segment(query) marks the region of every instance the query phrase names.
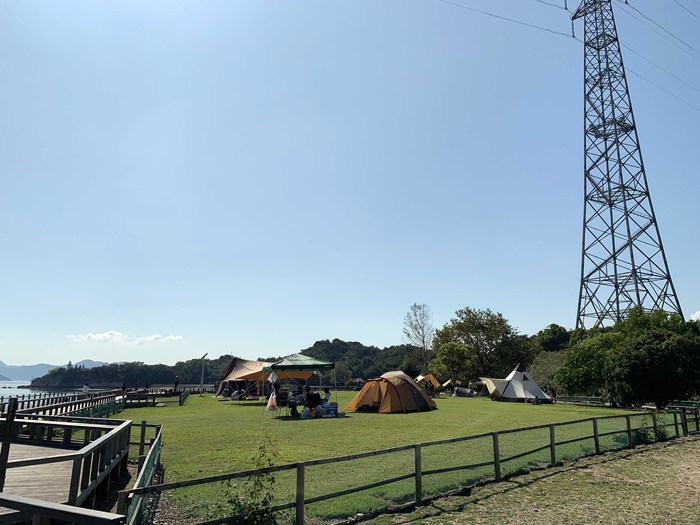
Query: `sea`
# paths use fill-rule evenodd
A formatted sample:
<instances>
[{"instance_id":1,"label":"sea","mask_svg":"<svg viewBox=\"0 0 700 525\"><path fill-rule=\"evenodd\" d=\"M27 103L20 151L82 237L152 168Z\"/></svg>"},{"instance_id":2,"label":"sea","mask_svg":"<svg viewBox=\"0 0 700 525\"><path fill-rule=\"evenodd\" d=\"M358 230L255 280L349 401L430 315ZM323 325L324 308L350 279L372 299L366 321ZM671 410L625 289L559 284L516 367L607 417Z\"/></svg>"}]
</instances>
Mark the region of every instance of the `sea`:
<instances>
[{"instance_id":1,"label":"sea","mask_svg":"<svg viewBox=\"0 0 700 525\"><path fill-rule=\"evenodd\" d=\"M46 392L46 390L38 389L21 388L19 387L29 385L30 380L22 380L20 381L0 381L0 397L7 399L9 397L26 395L31 394L36 394Z\"/></svg>"}]
</instances>

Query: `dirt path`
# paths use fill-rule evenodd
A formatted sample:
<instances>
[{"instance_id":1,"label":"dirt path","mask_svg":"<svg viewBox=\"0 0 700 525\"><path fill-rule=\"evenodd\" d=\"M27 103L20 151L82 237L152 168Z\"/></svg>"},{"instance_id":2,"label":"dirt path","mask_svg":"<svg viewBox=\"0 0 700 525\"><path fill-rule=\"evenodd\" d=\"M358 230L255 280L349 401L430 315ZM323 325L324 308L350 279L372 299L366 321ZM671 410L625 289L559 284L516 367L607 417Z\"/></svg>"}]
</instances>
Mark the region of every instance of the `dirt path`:
<instances>
[{"instance_id":1,"label":"dirt path","mask_svg":"<svg viewBox=\"0 0 700 525\"><path fill-rule=\"evenodd\" d=\"M409 514L381 516L361 523L373 525L425 524L430 525L494 524L553 525L574 524L578 525L607 524L700 524L700 437L690 437L659 444L639 447L632 451L622 451L583 459L573 464L523 475L501 483L476 488L470 496L444 498Z\"/></svg>"}]
</instances>

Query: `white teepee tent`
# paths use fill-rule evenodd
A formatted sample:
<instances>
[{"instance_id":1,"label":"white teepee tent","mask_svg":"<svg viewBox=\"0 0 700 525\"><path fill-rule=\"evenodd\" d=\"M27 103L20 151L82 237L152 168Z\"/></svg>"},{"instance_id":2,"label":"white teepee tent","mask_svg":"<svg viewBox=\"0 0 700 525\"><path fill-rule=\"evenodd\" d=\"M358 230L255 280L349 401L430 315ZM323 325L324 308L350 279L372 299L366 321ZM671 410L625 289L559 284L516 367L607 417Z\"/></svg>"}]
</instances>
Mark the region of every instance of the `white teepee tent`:
<instances>
[{"instance_id":1,"label":"white teepee tent","mask_svg":"<svg viewBox=\"0 0 700 525\"><path fill-rule=\"evenodd\" d=\"M495 400L510 401L530 401L536 399L546 402L551 402L551 398L539 387L526 370L524 366L520 364L504 379L480 378L487 387L491 398Z\"/></svg>"}]
</instances>

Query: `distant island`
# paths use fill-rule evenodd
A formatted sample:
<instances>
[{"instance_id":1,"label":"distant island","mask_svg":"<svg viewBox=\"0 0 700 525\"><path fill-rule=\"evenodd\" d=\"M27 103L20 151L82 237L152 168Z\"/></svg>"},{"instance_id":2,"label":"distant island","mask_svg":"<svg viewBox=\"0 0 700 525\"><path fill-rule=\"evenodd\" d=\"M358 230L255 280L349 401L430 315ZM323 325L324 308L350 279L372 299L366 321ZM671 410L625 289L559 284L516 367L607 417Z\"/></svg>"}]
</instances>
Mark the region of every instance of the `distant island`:
<instances>
[{"instance_id":1,"label":"distant island","mask_svg":"<svg viewBox=\"0 0 700 525\"><path fill-rule=\"evenodd\" d=\"M86 359L73 364L69 363L65 365L55 365L42 363L31 365L8 365L0 360L0 380L7 381L29 381L37 377L47 374L50 370L68 366L79 366L87 368L91 368L104 365L108 363Z\"/></svg>"}]
</instances>

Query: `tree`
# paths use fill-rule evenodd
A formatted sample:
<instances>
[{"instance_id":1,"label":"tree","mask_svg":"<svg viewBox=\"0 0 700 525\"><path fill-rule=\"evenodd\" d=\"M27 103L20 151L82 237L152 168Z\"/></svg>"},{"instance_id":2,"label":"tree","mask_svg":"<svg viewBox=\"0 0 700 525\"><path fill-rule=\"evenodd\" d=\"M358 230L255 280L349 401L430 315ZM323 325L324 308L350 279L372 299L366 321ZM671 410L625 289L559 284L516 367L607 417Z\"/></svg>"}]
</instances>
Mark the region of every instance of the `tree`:
<instances>
[{"instance_id":1,"label":"tree","mask_svg":"<svg viewBox=\"0 0 700 525\"><path fill-rule=\"evenodd\" d=\"M571 333L561 326L556 324L551 324L538 333L534 338L535 343L543 350L549 352L558 352L566 349L570 341Z\"/></svg>"},{"instance_id":2,"label":"tree","mask_svg":"<svg viewBox=\"0 0 700 525\"><path fill-rule=\"evenodd\" d=\"M548 352L544 351L537 354L534 360L530 366L529 371L533 378L541 387L548 386L553 386L560 390L561 386L558 381L557 375L562 367L565 359L565 352Z\"/></svg>"},{"instance_id":3,"label":"tree","mask_svg":"<svg viewBox=\"0 0 700 525\"><path fill-rule=\"evenodd\" d=\"M598 396L609 397L608 379L609 361L610 354L615 353L624 340L622 334L614 332L599 333L592 337L581 340L567 351L564 363L557 377L563 393L571 395Z\"/></svg>"},{"instance_id":4,"label":"tree","mask_svg":"<svg viewBox=\"0 0 700 525\"><path fill-rule=\"evenodd\" d=\"M467 382L471 379L475 378L475 369L476 353L474 349L468 345L462 343L452 342L448 342L438 348L435 353L435 357L430 363L430 369L443 378L448 378L454 381L463 381Z\"/></svg>"},{"instance_id":5,"label":"tree","mask_svg":"<svg viewBox=\"0 0 700 525\"><path fill-rule=\"evenodd\" d=\"M683 321L680 316L662 311L646 312L639 307L629 311L627 318L606 331L590 331L576 334L577 341L566 353L565 362L558 376L563 392L575 395L603 395L613 402L628 406L652 402L659 408L663 408L671 400L699 394L700 385L700 332L697 324Z\"/></svg>"},{"instance_id":6,"label":"tree","mask_svg":"<svg viewBox=\"0 0 700 525\"><path fill-rule=\"evenodd\" d=\"M433 353L433 341L435 333L432 311L428 305L414 303L404 318L403 337L405 342L414 346L419 349L422 368L422 373L427 373L429 362Z\"/></svg>"},{"instance_id":7,"label":"tree","mask_svg":"<svg viewBox=\"0 0 700 525\"><path fill-rule=\"evenodd\" d=\"M456 316L435 333L433 347L438 348L450 342L455 342L467 345L474 349L476 356L475 368L478 375L497 377L505 377L519 362L528 366L534 357L533 345L526 337L520 336L517 332L500 313L495 313L488 309L484 310L478 310L470 308L464 308L456 312Z\"/></svg>"}]
</instances>

